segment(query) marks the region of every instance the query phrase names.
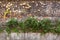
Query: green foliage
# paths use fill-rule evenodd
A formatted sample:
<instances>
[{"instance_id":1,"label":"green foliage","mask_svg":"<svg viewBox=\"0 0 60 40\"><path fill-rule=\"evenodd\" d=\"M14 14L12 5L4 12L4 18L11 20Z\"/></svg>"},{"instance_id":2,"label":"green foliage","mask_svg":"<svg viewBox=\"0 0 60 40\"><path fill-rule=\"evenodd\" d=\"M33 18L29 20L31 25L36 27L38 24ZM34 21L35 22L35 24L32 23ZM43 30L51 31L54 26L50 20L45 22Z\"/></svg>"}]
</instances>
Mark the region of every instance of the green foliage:
<instances>
[{"instance_id":1,"label":"green foliage","mask_svg":"<svg viewBox=\"0 0 60 40\"><path fill-rule=\"evenodd\" d=\"M47 33L45 32L49 32L52 27L51 20L48 19L44 19L40 21L39 24L41 25L39 25L41 30L43 31L41 32Z\"/></svg>"},{"instance_id":2,"label":"green foliage","mask_svg":"<svg viewBox=\"0 0 60 40\"><path fill-rule=\"evenodd\" d=\"M4 29L0 27L0 32L3 32L4 30Z\"/></svg>"},{"instance_id":3,"label":"green foliage","mask_svg":"<svg viewBox=\"0 0 60 40\"><path fill-rule=\"evenodd\" d=\"M18 21L16 19L12 18L11 17L10 21L7 22L7 27L11 28L11 29L18 26Z\"/></svg>"},{"instance_id":4,"label":"green foliage","mask_svg":"<svg viewBox=\"0 0 60 40\"><path fill-rule=\"evenodd\" d=\"M20 21L19 24L19 28L20 26L21 31L25 32L25 26L24 22Z\"/></svg>"},{"instance_id":5,"label":"green foliage","mask_svg":"<svg viewBox=\"0 0 60 40\"><path fill-rule=\"evenodd\" d=\"M13 28L12 31L18 33L19 33L19 32L18 28Z\"/></svg>"},{"instance_id":6,"label":"green foliage","mask_svg":"<svg viewBox=\"0 0 60 40\"><path fill-rule=\"evenodd\" d=\"M24 24L25 22L25 28L31 30L29 31L33 31L33 32L38 30L39 26L38 28L38 21L34 18L30 18L32 17L28 18L29 19L25 20Z\"/></svg>"},{"instance_id":7,"label":"green foliage","mask_svg":"<svg viewBox=\"0 0 60 40\"><path fill-rule=\"evenodd\" d=\"M44 19L39 21L35 18L34 17L30 17L25 20L23 21L18 21L15 19L14 18L10 19L11 20L7 22L6 25L6 29L5 29L7 33L16 32L17 32L17 33L21 31L22 32L39 32L43 34L49 32L56 33L60 33L60 20L55 21L55 23L54 23L49 19ZM0 29L0 32L4 30L2 29Z\"/></svg>"},{"instance_id":8,"label":"green foliage","mask_svg":"<svg viewBox=\"0 0 60 40\"><path fill-rule=\"evenodd\" d=\"M60 26L58 26L55 30L56 33L60 33Z\"/></svg>"},{"instance_id":9,"label":"green foliage","mask_svg":"<svg viewBox=\"0 0 60 40\"><path fill-rule=\"evenodd\" d=\"M8 34L12 33L11 32L11 29L9 27L5 27L7 28L5 29Z\"/></svg>"},{"instance_id":10,"label":"green foliage","mask_svg":"<svg viewBox=\"0 0 60 40\"><path fill-rule=\"evenodd\" d=\"M16 19L12 18L11 17L10 21L9 21L5 24L7 24L6 27L7 25L6 30L9 34L13 29L14 32L18 32L17 28L18 26L18 21Z\"/></svg>"},{"instance_id":11,"label":"green foliage","mask_svg":"<svg viewBox=\"0 0 60 40\"><path fill-rule=\"evenodd\" d=\"M56 26L55 31L56 33L60 33L60 20L57 20L56 22Z\"/></svg>"}]
</instances>

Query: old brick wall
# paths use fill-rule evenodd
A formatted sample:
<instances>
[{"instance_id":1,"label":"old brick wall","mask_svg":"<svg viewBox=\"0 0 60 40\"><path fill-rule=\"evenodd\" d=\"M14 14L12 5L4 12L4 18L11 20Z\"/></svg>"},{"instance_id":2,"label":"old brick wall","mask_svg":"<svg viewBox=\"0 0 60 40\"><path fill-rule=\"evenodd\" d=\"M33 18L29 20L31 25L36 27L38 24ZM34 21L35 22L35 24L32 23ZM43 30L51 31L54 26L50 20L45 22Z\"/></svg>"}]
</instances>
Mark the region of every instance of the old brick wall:
<instances>
[{"instance_id":1,"label":"old brick wall","mask_svg":"<svg viewBox=\"0 0 60 40\"><path fill-rule=\"evenodd\" d=\"M3 25L4 23L4 22L8 21L10 18L7 16L6 20L3 20L4 11L8 8L10 8L10 9L12 13L11 17L17 18L17 19L21 20L22 19L23 20L29 16L37 17L39 19L49 18L49 19L53 20L57 19L55 20L60 19L60 1L56 2L58 1L20 1L16 2L18 1L14 2L13 1L9 2L6 2L2 1L1 3L0 1L0 26L5 26ZM39 33L22 33L16 34L18 33L11 33L8 37L8 34L6 33L0 33L0 40L60 40L60 35L50 33L44 34L46 35L42 35ZM17 14L15 16L12 14Z\"/></svg>"}]
</instances>

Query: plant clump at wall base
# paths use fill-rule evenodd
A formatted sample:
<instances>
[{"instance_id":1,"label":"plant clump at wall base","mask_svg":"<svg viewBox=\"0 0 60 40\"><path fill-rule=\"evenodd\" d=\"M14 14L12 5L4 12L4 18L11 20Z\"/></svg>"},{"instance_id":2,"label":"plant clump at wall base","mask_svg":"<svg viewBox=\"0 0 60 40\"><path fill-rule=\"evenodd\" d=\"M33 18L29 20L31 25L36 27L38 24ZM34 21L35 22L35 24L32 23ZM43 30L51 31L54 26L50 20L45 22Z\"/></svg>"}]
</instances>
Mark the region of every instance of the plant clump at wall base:
<instances>
[{"instance_id":1,"label":"plant clump at wall base","mask_svg":"<svg viewBox=\"0 0 60 40\"><path fill-rule=\"evenodd\" d=\"M12 18L6 23L6 28L1 30L1 31L5 30L7 33L16 32L18 33L23 32L34 32L37 33L35 32L40 33L46 33L50 32L59 34L60 32L60 19L55 21L53 24L52 20L46 18L41 20L37 20L37 18L32 17L28 17L26 20L22 21L22 20L20 21L16 20L18 19Z\"/></svg>"},{"instance_id":2,"label":"plant clump at wall base","mask_svg":"<svg viewBox=\"0 0 60 40\"><path fill-rule=\"evenodd\" d=\"M6 32L10 33L11 31L14 32L18 32L19 31L18 28L18 23L17 19L11 18L6 24L6 30L5 28Z\"/></svg>"}]
</instances>

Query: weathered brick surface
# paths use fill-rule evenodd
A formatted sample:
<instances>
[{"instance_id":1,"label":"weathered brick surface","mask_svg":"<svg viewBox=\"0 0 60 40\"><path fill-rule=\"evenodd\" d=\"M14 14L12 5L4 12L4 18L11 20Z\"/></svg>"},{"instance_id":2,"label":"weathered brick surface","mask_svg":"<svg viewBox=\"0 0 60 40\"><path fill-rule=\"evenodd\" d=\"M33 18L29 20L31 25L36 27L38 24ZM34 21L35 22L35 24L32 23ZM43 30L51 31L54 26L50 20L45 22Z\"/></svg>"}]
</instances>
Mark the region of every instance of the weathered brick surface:
<instances>
[{"instance_id":1,"label":"weathered brick surface","mask_svg":"<svg viewBox=\"0 0 60 40\"><path fill-rule=\"evenodd\" d=\"M18 18L16 19L21 19L26 17L31 16L44 17L52 17L50 18L54 17L52 18L57 17L57 18L60 17L60 1L52 1L54 2L50 1L34 1L36 2L32 1L24 1L26 2L22 1L20 1L16 2L18 1L14 2L13 1L11 2L7 2L4 1L0 2L0 20L1 22L5 22L11 18L7 16L6 20L3 19L4 12L7 8L7 6L11 5L9 6L11 7L9 7L12 13L11 17ZM12 14L17 14L15 16ZM10 5L8 5L8 4L9 4ZM24 20L25 19L23 19L23 20Z\"/></svg>"},{"instance_id":2,"label":"weathered brick surface","mask_svg":"<svg viewBox=\"0 0 60 40\"><path fill-rule=\"evenodd\" d=\"M58 16L59 17L60 16L60 1L58 2L53 1L52 3L51 1L35 1L34 3L33 1L25 1L25 2L21 1L18 2L16 1L16 2L2 2L0 6L2 6L2 7L0 7L0 10L2 14L7 7L6 6L9 6L8 4L13 5L9 7L11 9L12 12L15 12L16 14L19 14L19 13L24 16L26 16L26 14L31 14L36 16ZM22 12L23 14L21 14ZM4 6L4 5L6 5ZM3 4L3 5L2 5ZM29 6L28 6L29 5ZM21 12L21 13L20 12ZM17 16L18 16L18 15Z\"/></svg>"},{"instance_id":3,"label":"weathered brick surface","mask_svg":"<svg viewBox=\"0 0 60 40\"><path fill-rule=\"evenodd\" d=\"M13 6L10 7L10 9L12 11L13 14L11 15L11 17L18 18L20 21L21 19L24 20L26 17L28 17L28 16L36 16L37 17L37 19L44 19L44 18L48 18L54 21L54 20L60 19L60 1L58 2L53 1L52 3L51 1L36 1L34 2L34 1L30 1L28 2L26 1L26 3L27 5L20 5L23 4L24 2L20 1L18 2L16 1L16 2L10 2L10 4L9 4L9 2L0 2L0 25L2 27L2 26L5 26L3 25L5 21L5 22L9 20L9 18L7 18L7 20L5 20L3 19L4 11L5 11L5 9L8 9L6 8L7 4L11 5L10 4L13 4ZM19 33L18 35L17 33L11 33L9 36L7 36L8 34L5 33L0 33L0 40L60 40L60 35L57 35L57 34L47 33L48 34L42 35L40 33L26 33L24 34L24 33ZM22 18L20 18L20 16L24 16ZM27 8L27 5L30 5L28 6L29 8ZM13 15L15 13L16 14L15 16ZM30 6L30 7L29 7ZM21 11L22 11L22 12ZM2 23L3 23L3 24Z\"/></svg>"}]
</instances>

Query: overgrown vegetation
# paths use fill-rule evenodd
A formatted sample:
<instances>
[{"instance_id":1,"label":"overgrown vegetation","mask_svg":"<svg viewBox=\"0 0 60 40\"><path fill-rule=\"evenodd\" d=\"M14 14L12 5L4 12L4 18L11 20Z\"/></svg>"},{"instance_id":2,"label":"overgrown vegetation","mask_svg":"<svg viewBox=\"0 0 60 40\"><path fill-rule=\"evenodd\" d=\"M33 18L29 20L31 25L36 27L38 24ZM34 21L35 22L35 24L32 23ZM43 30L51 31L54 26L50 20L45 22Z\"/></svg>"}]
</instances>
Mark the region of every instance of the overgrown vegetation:
<instances>
[{"instance_id":1,"label":"overgrown vegetation","mask_svg":"<svg viewBox=\"0 0 60 40\"><path fill-rule=\"evenodd\" d=\"M31 17L25 20L24 24L25 23L25 26L27 30L26 31L28 30L28 31L31 31L34 32L37 31L39 27L38 27L38 21L35 18L32 18ZM29 30L28 29L29 29Z\"/></svg>"},{"instance_id":2,"label":"overgrown vegetation","mask_svg":"<svg viewBox=\"0 0 60 40\"><path fill-rule=\"evenodd\" d=\"M32 32L45 33L49 32L56 33L60 33L60 20L56 20L54 24L50 19L37 20L37 19L33 17L30 17L25 20L23 21L18 21L17 19L11 18L6 24L6 28L5 29L7 33L16 32Z\"/></svg>"},{"instance_id":3,"label":"overgrown vegetation","mask_svg":"<svg viewBox=\"0 0 60 40\"><path fill-rule=\"evenodd\" d=\"M50 29L51 31L52 25L51 20L47 19L44 19L40 21L39 23L40 29L43 31L41 32L47 33L45 32L49 32Z\"/></svg>"},{"instance_id":4,"label":"overgrown vegetation","mask_svg":"<svg viewBox=\"0 0 60 40\"><path fill-rule=\"evenodd\" d=\"M17 19L11 18L6 24L6 31L9 33L11 33L11 31L16 32L20 31L18 29L18 23Z\"/></svg>"},{"instance_id":5,"label":"overgrown vegetation","mask_svg":"<svg viewBox=\"0 0 60 40\"><path fill-rule=\"evenodd\" d=\"M56 21L56 23L55 32L59 34L60 32L60 20Z\"/></svg>"}]
</instances>

